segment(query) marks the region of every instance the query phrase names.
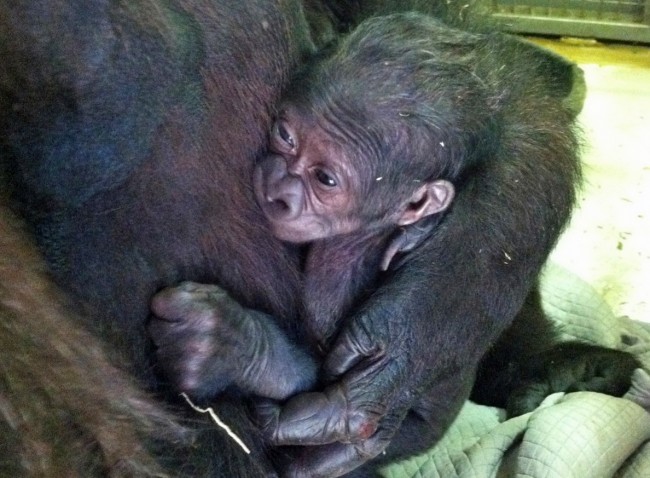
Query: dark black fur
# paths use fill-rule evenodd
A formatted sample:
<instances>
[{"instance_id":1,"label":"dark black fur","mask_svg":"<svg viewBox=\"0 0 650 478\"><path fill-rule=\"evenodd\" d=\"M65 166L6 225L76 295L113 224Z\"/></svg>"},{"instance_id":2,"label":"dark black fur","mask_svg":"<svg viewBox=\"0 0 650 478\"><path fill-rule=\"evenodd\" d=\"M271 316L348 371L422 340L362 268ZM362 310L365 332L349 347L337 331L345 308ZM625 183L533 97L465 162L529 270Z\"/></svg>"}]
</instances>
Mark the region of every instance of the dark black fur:
<instances>
[{"instance_id":1,"label":"dark black fur","mask_svg":"<svg viewBox=\"0 0 650 478\"><path fill-rule=\"evenodd\" d=\"M150 296L157 290L185 279L219 284L243 305L281 318L285 332L295 337L299 312L299 262L295 252L271 238L249 188L253 162L266 142L272 108L295 65L310 48L305 21L296 2L161 1L129 2L63 0L46 3L18 0L0 5L0 119L3 249L0 259L2 332L0 394L0 475L157 476L163 468L174 467L174 475L258 477L269 471L264 449L240 400L225 397L215 404L218 412L254 450L249 458L206 419L194 433L178 426L182 413L167 414L164 402L147 397L140 389L158 391L145 327ZM345 387L351 413L340 418L353 438L367 436L368 423L378 424L380 432L354 449L341 444L308 449L299 470L346 470L382 450L395 434L423 431L428 441L393 440L386 459L410 453L442 434L469 393L479 359L513 320L570 213L579 174L576 140L570 128L575 114L562 104L573 87L574 67L518 41L501 37L476 55L476 67L484 81L498 83L508 95L494 152L468 174L451 213L431 237L387 275L375 294L348 318L324 365L329 374ZM47 261L49 273L29 243L31 235ZM282 429L299 433L288 415ZM26 234L17 215L28 225Z\"/></svg>"},{"instance_id":2,"label":"dark black fur","mask_svg":"<svg viewBox=\"0 0 650 478\"><path fill-rule=\"evenodd\" d=\"M471 398L480 403L506 408L508 416L516 416L533 410L550 394L556 392L593 391L621 397L630 389L632 372L641 366L637 359L625 352L579 342L560 342L557 328L545 317L538 288L534 288L528 296L523 307L511 325L484 358L479 369Z\"/></svg>"}]
</instances>

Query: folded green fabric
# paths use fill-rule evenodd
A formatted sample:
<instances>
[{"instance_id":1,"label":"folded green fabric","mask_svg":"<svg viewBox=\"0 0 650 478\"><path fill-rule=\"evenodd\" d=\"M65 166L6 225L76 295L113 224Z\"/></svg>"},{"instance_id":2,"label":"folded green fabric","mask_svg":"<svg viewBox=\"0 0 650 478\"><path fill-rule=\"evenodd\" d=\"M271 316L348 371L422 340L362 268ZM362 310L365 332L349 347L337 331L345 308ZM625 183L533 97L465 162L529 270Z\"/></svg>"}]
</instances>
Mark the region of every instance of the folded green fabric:
<instances>
[{"instance_id":1,"label":"folded green fabric","mask_svg":"<svg viewBox=\"0 0 650 478\"><path fill-rule=\"evenodd\" d=\"M633 390L623 399L592 392L551 395L533 413L507 420L502 410L478 405L468 402L441 441L428 452L385 468L382 473L385 478L490 478L606 478L650 478L650 375L640 370L635 373ZM554 264L549 264L543 274L542 295L546 312L561 325L565 336L630 351L638 356L650 371L650 325L615 316L609 307L591 286L573 274Z\"/></svg>"}]
</instances>

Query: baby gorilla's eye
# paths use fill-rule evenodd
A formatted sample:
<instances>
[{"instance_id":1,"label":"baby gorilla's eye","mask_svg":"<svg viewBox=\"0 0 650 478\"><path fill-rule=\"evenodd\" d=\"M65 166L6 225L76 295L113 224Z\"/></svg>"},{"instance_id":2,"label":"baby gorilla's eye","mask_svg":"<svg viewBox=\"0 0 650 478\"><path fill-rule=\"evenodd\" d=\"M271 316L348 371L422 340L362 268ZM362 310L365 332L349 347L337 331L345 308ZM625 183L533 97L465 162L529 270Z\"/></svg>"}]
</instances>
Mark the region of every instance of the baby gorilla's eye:
<instances>
[{"instance_id":1,"label":"baby gorilla's eye","mask_svg":"<svg viewBox=\"0 0 650 478\"><path fill-rule=\"evenodd\" d=\"M331 176L320 169L316 169L315 172L315 176L319 183L320 183L328 187L333 187L337 186L337 183L335 179Z\"/></svg>"},{"instance_id":2,"label":"baby gorilla's eye","mask_svg":"<svg viewBox=\"0 0 650 478\"><path fill-rule=\"evenodd\" d=\"M278 135L282 140L287 145L292 149L296 146L293 138L290 134L285 127L282 122L276 122L276 130Z\"/></svg>"}]
</instances>

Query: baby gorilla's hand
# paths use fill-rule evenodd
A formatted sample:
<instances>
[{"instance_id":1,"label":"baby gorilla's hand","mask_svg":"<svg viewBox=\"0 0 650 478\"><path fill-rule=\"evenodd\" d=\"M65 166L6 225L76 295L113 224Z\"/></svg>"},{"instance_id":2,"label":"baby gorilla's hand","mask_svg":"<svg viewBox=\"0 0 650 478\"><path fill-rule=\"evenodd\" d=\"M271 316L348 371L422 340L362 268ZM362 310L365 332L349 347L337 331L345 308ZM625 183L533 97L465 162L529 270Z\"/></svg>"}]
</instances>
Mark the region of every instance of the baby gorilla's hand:
<instances>
[{"instance_id":1,"label":"baby gorilla's hand","mask_svg":"<svg viewBox=\"0 0 650 478\"><path fill-rule=\"evenodd\" d=\"M162 371L176 388L199 398L212 396L231 386L237 386L241 391L276 399L281 399L308 388L315 379L316 367L308 356L294 347L269 316L255 311L243 308L218 286L184 282L178 286L165 289L154 296L150 306L155 316L149 325L150 336L157 347L156 355Z\"/></svg>"},{"instance_id":2,"label":"baby gorilla's hand","mask_svg":"<svg viewBox=\"0 0 650 478\"><path fill-rule=\"evenodd\" d=\"M236 346L241 340L241 308L220 288L216 286L185 282L176 287L166 289L155 295L151 303L151 308L156 317L149 323L149 332L157 348L157 359L164 373L174 386L195 396L205 396L211 393L217 393L232 383L232 361L223 358L239 352Z\"/></svg>"}]
</instances>

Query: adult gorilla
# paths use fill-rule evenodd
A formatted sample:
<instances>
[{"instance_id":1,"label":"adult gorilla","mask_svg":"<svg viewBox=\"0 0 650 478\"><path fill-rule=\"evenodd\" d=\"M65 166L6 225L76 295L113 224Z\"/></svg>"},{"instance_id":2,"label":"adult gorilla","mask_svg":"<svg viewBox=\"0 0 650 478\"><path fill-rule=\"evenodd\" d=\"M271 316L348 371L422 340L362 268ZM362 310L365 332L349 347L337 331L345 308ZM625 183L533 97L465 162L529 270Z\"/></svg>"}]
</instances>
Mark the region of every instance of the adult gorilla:
<instances>
[{"instance_id":1,"label":"adult gorilla","mask_svg":"<svg viewBox=\"0 0 650 478\"><path fill-rule=\"evenodd\" d=\"M281 317L288 334L295 334L299 305L299 259L295 251L272 238L253 199L250 182L254 160L265 144L273 104L297 61L311 47L301 6L294 0L216 1L150 0L144 1L64 0L45 2L18 0L0 5L0 92L2 155L0 324L0 431L3 437L0 473L9 476L158 475L168 468L193 476L259 476L270 471L263 444L252 430L240 397L223 398L214 406L254 450L251 459L206 421L201 434L178 425L181 413L168 414L163 404L146 396L141 387L162 392L153 373L150 344L145 333L149 299L156 290L183 280L218 283L244 305ZM413 253L359 312L348 320L325 364L339 379L349 405L346 415L330 417L348 431L345 440L360 446L332 445L324 456L355 465L363 461L369 421L380 430L369 441L373 455L386 445L409 409L417 408L435 431L445 429L469 393L478 360L515 315L569 214L577 172L573 139L551 129L533 137L524 130L514 131L496 160L479 169L457 198L452 212L433 238ZM571 80L559 73L559 95L569 91ZM31 234L46 259L48 270L29 243ZM544 164L532 160L547 147ZM325 428L319 444L332 438ZM418 398L428 395L425 409ZM59 294L50 277L66 294Z\"/></svg>"}]
</instances>

